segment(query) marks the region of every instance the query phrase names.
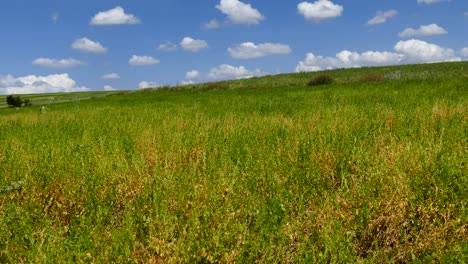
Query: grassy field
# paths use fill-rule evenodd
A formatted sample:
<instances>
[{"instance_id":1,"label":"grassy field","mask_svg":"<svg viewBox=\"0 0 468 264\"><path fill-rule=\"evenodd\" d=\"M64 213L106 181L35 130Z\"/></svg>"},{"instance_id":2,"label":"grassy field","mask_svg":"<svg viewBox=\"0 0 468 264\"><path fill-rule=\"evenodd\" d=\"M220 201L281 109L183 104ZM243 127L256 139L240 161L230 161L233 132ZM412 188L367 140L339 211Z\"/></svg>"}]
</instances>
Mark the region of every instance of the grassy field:
<instances>
[{"instance_id":1,"label":"grassy field","mask_svg":"<svg viewBox=\"0 0 468 264\"><path fill-rule=\"evenodd\" d=\"M0 110L0 196L0 263L355 263L441 262L450 263L467 263L468 252L468 62L455 63L341 70L325 72L335 78L335 84L309 87L307 81L322 73L305 73L132 92L73 103L50 104L46 113L40 113L37 107ZM5 188L23 181L22 189Z\"/></svg>"}]
</instances>

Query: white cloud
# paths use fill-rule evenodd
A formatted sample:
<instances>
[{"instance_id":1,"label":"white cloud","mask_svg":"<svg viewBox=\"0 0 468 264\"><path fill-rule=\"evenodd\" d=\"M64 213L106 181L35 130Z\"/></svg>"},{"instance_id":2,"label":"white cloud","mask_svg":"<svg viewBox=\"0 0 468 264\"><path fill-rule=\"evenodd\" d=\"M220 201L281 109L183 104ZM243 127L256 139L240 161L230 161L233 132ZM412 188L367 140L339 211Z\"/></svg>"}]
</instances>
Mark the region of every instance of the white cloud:
<instances>
[{"instance_id":1,"label":"white cloud","mask_svg":"<svg viewBox=\"0 0 468 264\"><path fill-rule=\"evenodd\" d=\"M443 28L439 26L436 24L431 24L427 25L423 25L418 28L419 29L407 28L398 34L401 38L418 37L428 36L439 35L447 34L447 31Z\"/></svg>"},{"instance_id":2,"label":"white cloud","mask_svg":"<svg viewBox=\"0 0 468 264\"><path fill-rule=\"evenodd\" d=\"M171 42L166 42L162 44L161 43L158 47L158 50L163 51L164 51L168 52L177 50L177 45Z\"/></svg>"},{"instance_id":3,"label":"white cloud","mask_svg":"<svg viewBox=\"0 0 468 264\"><path fill-rule=\"evenodd\" d=\"M276 43L267 43L257 44L250 42L245 42L235 47L229 48L228 47L228 51L233 59L250 59L262 57L271 55L284 54L288 54L292 52L290 47L288 45Z\"/></svg>"},{"instance_id":4,"label":"white cloud","mask_svg":"<svg viewBox=\"0 0 468 264\"><path fill-rule=\"evenodd\" d=\"M412 39L405 41L400 41L394 46L395 51L403 55L404 55L404 62L407 63L433 62L454 61L460 60L461 59L455 56L455 52L451 49L441 47L435 44L433 44L420 40Z\"/></svg>"},{"instance_id":5,"label":"white cloud","mask_svg":"<svg viewBox=\"0 0 468 264\"><path fill-rule=\"evenodd\" d=\"M158 64L161 62L159 60L154 58L150 56L143 56L133 55L129 60L129 64L132 66L142 66Z\"/></svg>"},{"instance_id":6,"label":"white cloud","mask_svg":"<svg viewBox=\"0 0 468 264\"><path fill-rule=\"evenodd\" d=\"M296 68L296 72L311 71L318 71L327 69L342 68L358 67L365 66L373 66L395 64L400 62L401 56L398 54L390 52L386 52L368 51L363 53L353 52L345 50L337 53L335 57L329 57L317 56L312 53L308 53L305 60L300 62L299 63Z\"/></svg>"},{"instance_id":7,"label":"white cloud","mask_svg":"<svg viewBox=\"0 0 468 264\"><path fill-rule=\"evenodd\" d=\"M103 88L104 91L113 91L118 90L109 85L105 85Z\"/></svg>"},{"instance_id":8,"label":"white cloud","mask_svg":"<svg viewBox=\"0 0 468 264\"><path fill-rule=\"evenodd\" d=\"M216 5L216 8L226 15L229 20L233 23L238 24L258 24L266 18L257 10L250 5L238 0L220 0L219 5Z\"/></svg>"},{"instance_id":9,"label":"white cloud","mask_svg":"<svg viewBox=\"0 0 468 264\"><path fill-rule=\"evenodd\" d=\"M104 47L98 42L93 41L87 38L80 38L82 39L78 39L73 42L71 47L74 49L90 53L94 53L97 54L101 53L105 53L109 50L108 49Z\"/></svg>"},{"instance_id":10,"label":"white cloud","mask_svg":"<svg viewBox=\"0 0 468 264\"><path fill-rule=\"evenodd\" d=\"M211 20L207 23L203 25L204 28L209 29L217 29L221 27L220 21L219 23L218 21L214 19L212 20Z\"/></svg>"},{"instance_id":11,"label":"white cloud","mask_svg":"<svg viewBox=\"0 0 468 264\"><path fill-rule=\"evenodd\" d=\"M225 64L223 64L211 69L206 75L207 78L212 80L233 79L237 79L250 78L252 77L266 75L266 73L258 69L254 70L249 70L243 66L236 67L231 65Z\"/></svg>"},{"instance_id":12,"label":"white cloud","mask_svg":"<svg viewBox=\"0 0 468 264\"><path fill-rule=\"evenodd\" d=\"M202 73L197 70L192 70L188 72L187 72L185 76L185 79L191 79L191 80L200 78L202 75Z\"/></svg>"},{"instance_id":13,"label":"white cloud","mask_svg":"<svg viewBox=\"0 0 468 264\"><path fill-rule=\"evenodd\" d=\"M111 80L120 79L120 78L119 74L115 73L108 73L110 74L106 74L100 77L103 79Z\"/></svg>"},{"instance_id":14,"label":"white cloud","mask_svg":"<svg viewBox=\"0 0 468 264\"><path fill-rule=\"evenodd\" d=\"M468 47L464 47L466 48L462 48L460 51L461 55L465 56L463 57L468 57Z\"/></svg>"},{"instance_id":15,"label":"white cloud","mask_svg":"<svg viewBox=\"0 0 468 264\"><path fill-rule=\"evenodd\" d=\"M194 84L195 82L191 80L184 80L180 82L179 81L178 85L182 85L181 86Z\"/></svg>"},{"instance_id":16,"label":"white cloud","mask_svg":"<svg viewBox=\"0 0 468 264\"><path fill-rule=\"evenodd\" d=\"M373 25L385 23L387 20L388 19L393 17L397 15L398 13L398 11L393 9L392 10L384 11L377 11L376 15L366 23L369 25Z\"/></svg>"},{"instance_id":17,"label":"white cloud","mask_svg":"<svg viewBox=\"0 0 468 264\"><path fill-rule=\"evenodd\" d=\"M312 53L308 53L303 61L300 61L296 67L296 72L311 71L318 71L327 69L344 68L368 66L378 66L411 63L426 63L448 61L457 61L461 59L456 56L453 50L419 40L412 39L405 41L399 41L394 48L394 52L383 51L385 52L370 51L359 53L345 50L337 53L335 57L327 57L316 55Z\"/></svg>"},{"instance_id":18,"label":"white cloud","mask_svg":"<svg viewBox=\"0 0 468 264\"><path fill-rule=\"evenodd\" d=\"M451 0L417 0L417 3L431 4L440 2L449 1Z\"/></svg>"},{"instance_id":19,"label":"white cloud","mask_svg":"<svg viewBox=\"0 0 468 264\"><path fill-rule=\"evenodd\" d=\"M331 1L327 0L319 0L313 3L305 2L301 3L297 6L299 13L303 15L307 20L312 21L319 22L323 20L330 19L341 16L344 9L342 5L335 4Z\"/></svg>"},{"instance_id":20,"label":"white cloud","mask_svg":"<svg viewBox=\"0 0 468 264\"><path fill-rule=\"evenodd\" d=\"M208 48L208 44L207 42L203 40L199 40L188 37L185 37L181 42L180 44L183 49L187 51L196 52L197 52L206 48Z\"/></svg>"},{"instance_id":21,"label":"white cloud","mask_svg":"<svg viewBox=\"0 0 468 264\"><path fill-rule=\"evenodd\" d=\"M44 93L71 92L85 91L89 91L90 89L86 87L82 86L77 86L75 81L70 78L68 74L57 74L53 75L43 76L38 76L32 75L21 77L16 78L11 75L4 76L0 76L0 94L21 94Z\"/></svg>"},{"instance_id":22,"label":"white cloud","mask_svg":"<svg viewBox=\"0 0 468 264\"><path fill-rule=\"evenodd\" d=\"M124 9L122 7L118 6L114 8L106 11L100 12L94 16L90 22L91 25L114 25L129 24L129 25L142 23L141 22L136 16L135 16L131 14L126 14Z\"/></svg>"},{"instance_id":23,"label":"white cloud","mask_svg":"<svg viewBox=\"0 0 468 264\"><path fill-rule=\"evenodd\" d=\"M464 16L468 16L468 11L466 11L465 13L464 11Z\"/></svg>"},{"instance_id":24,"label":"white cloud","mask_svg":"<svg viewBox=\"0 0 468 264\"><path fill-rule=\"evenodd\" d=\"M203 73L197 70L192 70L186 73L185 78L187 80L181 81L180 85L195 84L195 79L200 80L210 81L217 80L240 79L249 78L257 76L261 76L269 74L259 69L253 70L248 69L243 66L238 67L226 64L222 64L218 66L211 69L206 73Z\"/></svg>"},{"instance_id":25,"label":"white cloud","mask_svg":"<svg viewBox=\"0 0 468 264\"><path fill-rule=\"evenodd\" d=\"M152 88L158 87L159 86L156 82L152 81L141 81L138 86L139 86L139 89Z\"/></svg>"},{"instance_id":26,"label":"white cloud","mask_svg":"<svg viewBox=\"0 0 468 264\"><path fill-rule=\"evenodd\" d=\"M70 58L66 59L60 59L41 58L37 58L39 59L35 59L32 63L34 65L47 67L54 68L66 68L75 67L84 64L83 62L75 59Z\"/></svg>"}]
</instances>

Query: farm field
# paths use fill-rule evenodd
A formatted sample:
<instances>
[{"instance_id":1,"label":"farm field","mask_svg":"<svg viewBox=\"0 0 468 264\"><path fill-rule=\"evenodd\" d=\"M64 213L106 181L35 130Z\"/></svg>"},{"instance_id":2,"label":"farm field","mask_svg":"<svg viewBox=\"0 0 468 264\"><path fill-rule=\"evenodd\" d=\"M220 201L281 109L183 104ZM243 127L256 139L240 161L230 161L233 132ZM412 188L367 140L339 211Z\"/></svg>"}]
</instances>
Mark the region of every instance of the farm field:
<instances>
[{"instance_id":1,"label":"farm field","mask_svg":"<svg viewBox=\"0 0 468 264\"><path fill-rule=\"evenodd\" d=\"M468 62L448 63L339 70L323 72L288 74L214 83L141 90L123 93L93 95L94 99L75 101L73 95L61 94L55 103L48 103L49 95L37 95L43 99L36 101L31 96L32 107L0 110L0 263L356 263L440 262L445 263L465 263L468 256ZM307 86L308 81L322 74L333 76L334 84ZM38 109L43 103L49 109L41 114ZM86 93L76 97L89 98Z\"/></svg>"}]
</instances>

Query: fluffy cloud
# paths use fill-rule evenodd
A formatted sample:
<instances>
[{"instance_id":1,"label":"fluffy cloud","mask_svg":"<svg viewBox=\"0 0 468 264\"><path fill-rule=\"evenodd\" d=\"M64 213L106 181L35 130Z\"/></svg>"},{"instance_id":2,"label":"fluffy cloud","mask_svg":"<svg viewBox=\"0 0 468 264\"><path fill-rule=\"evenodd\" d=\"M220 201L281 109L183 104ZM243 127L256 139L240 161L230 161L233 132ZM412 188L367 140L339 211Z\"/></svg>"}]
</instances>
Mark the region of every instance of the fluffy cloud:
<instances>
[{"instance_id":1,"label":"fluffy cloud","mask_svg":"<svg viewBox=\"0 0 468 264\"><path fill-rule=\"evenodd\" d=\"M436 24L431 24L427 25L423 25L418 28L419 29L407 28L398 34L401 38L418 37L447 34L447 31L443 28L439 26Z\"/></svg>"},{"instance_id":2,"label":"fluffy cloud","mask_svg":"<svg viewBox=\"0 0 468 264\"><path fill-rule=\"evenodd\" d=\"M106 74L100 77L103 79L112 80L116 79L120 79L120 78L119 74L115 73L108 73L110 74Z\"/></svg>"},{"instance_id":3,"label":"fluffy cloud","mask_svg":"<svg viewBox=\"0 0 468 264\"><path fill-rule=\"evenodd\" d=\"M269 43L257 44L250 42L245 42L235 47L229 48L228 47L228 51L233 59L250 59L262 57L271 55L282 54L287 54L291 53L291 48L287 45L275 43Z\"/></svg>"},{"instance_id":4,"label":"fluffy cloud","mask_svg":"<svg viewBox=\"0 0 468 264\"><path fill-rule=\"evenodd\" d=\"M197 70L192 70L186 73L185 78L188 79L179 83L182 85L193 84L195 79L200 80L212 81L215 80L240 79L266 75L267 73L259 69L254 70L250 70L242 66L238 67L226 64L222 64L209 70L208 73L203 73Z\"/></svg>"},{"instance_id":5,"label":"fluffy cloud","mask_svg":"<svg viewBox=\"0 0 468 264\"><path fill-rule=\"evenodd\" d=\"M177 50L177 45L171 42L166 42L162 44L161 43L158 47L158 50L163 51L164 51L168 52Z\"/></svg>"},{"instance_id":6,"label":"fluffy cloud","mask_svg":"<svg viewBox=\"0 0 468 264\"><path fill-rule=\"evenodd\" d=\"M344 9L343 6L335 4L331 1L327 0L319 0L313 3L305 2L301 3L297 6L299 13L303 15L307 20L312 21L319 22L323 20L330 19L341 16Z\"/></svg>"},{"instance_id":7,"label":"fluffy cloud","mask_svg":"<svg viewBox=\"0 0 468 264\"><path fill-rule=\"evenodd\" d=\"M461 59L455 56L455 52L451 49L441 47L435 44L433 44L420 40L413 39L405 41L399 41L393 49L404 56L404 62L407 63L433 62L454 61L460 60Z\"/></svg>"},{"instance_id":8,"label":"fluffy cloud","mask_svg":"<svg viewBox=\"0 0 468 264\"><path fill-rule=\"evenodd\" d=\"M465 56L463 57L468 57L468 47L466 47L460 50L461 55Z\"/></svg>"},{"instance_id":9,"label":"fluffy cloud","mask_svg":"<svg viewBox=\"0 0 468 264\"><path fill-rule=\"evenodd\" d=\"M233 23L238 24L258 24L265 19L263 15L256 9L249 4L247 4L238 0L220 0L219 5L216 5L216 8L226 15L229 20Z\"/></svg>"},{"instance_id":10,"label":"fluffy cloud","mask_svg":"<svg viewBox=\"0 0 468 264\"><path fill-rule=\"evenodd\" d=\"M143 56L133 55L129 60L129 64L132 66L142 66L158 64L161 62L159 60L154 58L150 56Z\"/></svg>"},{"instance_id":11,"label":"fluffy cloud","mask_svg":"<svg viewBox=\"0 0 468 264\"><path fill-rule=\"evenodd\" d=\"M138 89L152 88L160 86L155 82L151 81L141 81L138 86L140 88Z\"/></svg>"},{"instance_id":12,"label":"fluffy cloud","mask_svg":"<svg viewBox=\"0 0 468 264\"><path fill-rule=\"evenodd\" d=\"M109 50L108 49L104 47L98 42L93 41L87 38L76 39L75 42L70 46L74 49L86 52L98 54L101 53L105 53Z\"/></svg>"},{"instance_id":13,"label":"fluffy cloud","mask_svg":"<svg viewBox=\"0 0 468 264\"><path fill-rule=\"evenodd\" d=\"M206 48L208 48L208 44L207 42L203 40L199 40L188 37L185 37L181 42L180 44L183 49L187 51L196 52L197 52Z\"/></svg>"},{"instance_id":14,"label":"fluffy cloud","mask_svg":"<svg viewBox=\"0 0 468 264\"><path fill-rule=\"evenodd\" d=\"M372 66L394 64L399 63L402 57L398 54L390 52L383 52L369 51L362 53L353 52L345 50L337 53L335 57L329 57L317 56L312 53L308 53L305 60L300 62L299 63L296 68L296 72L313 71L318 71L327 69L342 68L358 67L365 66Z\"/></svg>"},{"instance_id":15,"label":"fluffy cloud","mask_svg":"<svg viewBox=\"0 0 468 264\"><path fill-rule=\"evenodd\" d=\"M77 86L75 81L70 78L68 74L57 74L53 75L43 76L38 76L32 75L21 77L16 78L11 75L4 76L0 76L0 94L21 94L44 93L71 92L85 91L89 91L90 89L86 87L82 86Z\"/></svg>"},{"instance_id":16,"label":"fluffy cloud","mask_svg":"<svg viewBox=\"0 0 468 264\"><path fill-rule=\"evenodd\" d=\"M232 79L237 79L250 78L252 77L265 75L266 73L258 69L256 70L249 70L243 66L236 67L231 65L226 64L222 64L217 67L213 68L207 73L206 77L209 79L213 80Z\"/></svg>"},{"instance_id":17,"label":"fluffy cloud","mask_svg":"<svg viewBox=\"0 0 468 264\"><path fill-rule=\"evenodd\" d=\"M303 61L300 61L296 68L296 72L311 71L318 71L327 69L372 66L390 65L408 63L426 63L446 61L456 61L461 59L455 56L455 52L453 50L444 48L434 44L429 43L419 40L412 39L405 41L399 41L394 48L394 52L383 51L385 52L368 51L361 53L353 52L345 50L337 53L335 57L330 57L318 56L312 53L308 53Z\"/></svg>"},{"instance_id":18,"label":"fluffy cloud","mask_svg":"<svg viewBox=\"0 0 468 264\"><path fill-rule=\"evenodd\" d=\"M397 15L398 13L399 12L393 9L392 10L384 11L377 11L377 14L371 19L366 23L369 25L373 25L385 23L387 20L388 19L393 17Z\"/></svg>"},{"instance_id":19,"label":"fluffy cloud","mask_svg":"<svg viewBox=\"0 0 468 264\"><path fill-rule=\"evenodd\" d=\"M202 73L197 70L192 70L188 72L187 72L185 76L185 79L189 79L191 80L200 78L202 75Z\"/></svg>"},{"instance_id":20,"label":"fluffy cloud","mask_svg":"<svg viewBox=\"0 0 468 264\"><path fill-rule=\"evenodd\" d=\"M124 9L122 7L118 6L114 8L106 11L100 12L94 16L90 22L91 25L117 25L128 24L130 25L135 24L139 24L140 20L135 16L131 14L126 14Z\"/></svg>"},{"instance_id":21,"label":"fluffy cloud","mask_svg":"<svg viewBox=\"0 0 468 264\"><path fill-rule=\"evenodd\" d=\"M441 2L448 1L450 0L417 0L417 3L431 4Z\"/></svg>"},{"instance_id":22,"label":"fluffy cloud","mask_svg":"<svg viewBox=\"0 0 468 264\"><path fill-rule=\"evenodd\" d=\"M32 63L34 65L47 67L54 68L66 68L75 67L84 64L83 62L75 59L70 58L66 59L60 59L41 58L37 58L39 59L35 59Z\"/></svg>"},{"instance_id":23,"label":"fluffy cloud","mask_svg":"<svg viewBox=\"0 0 468 264\"><path fill-rule=\"evenodd\" d=\"M207 23L203 25L204 28L209 29L216 29L221 27L220 21L219 23L218 21L213 19L214 20L211 20Z\"/></svg>"},{"instance_id":24,"label":"fluffy cloud","mask_svg":"<svg viewBox=\"0 0 468 264\"><path fill-rule=\"evenodd\" d=\"M103 88L104 91L113 91L118 90L109 85L105 85Z\"/></svg>"}]
</instances>

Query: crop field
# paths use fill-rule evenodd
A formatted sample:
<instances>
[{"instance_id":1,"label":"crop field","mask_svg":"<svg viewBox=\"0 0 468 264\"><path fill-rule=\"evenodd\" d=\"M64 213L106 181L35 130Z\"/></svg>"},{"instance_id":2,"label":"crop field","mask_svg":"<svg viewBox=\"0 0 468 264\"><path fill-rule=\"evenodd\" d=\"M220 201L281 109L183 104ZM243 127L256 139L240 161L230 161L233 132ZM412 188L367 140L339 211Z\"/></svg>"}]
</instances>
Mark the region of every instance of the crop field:
<instances>
[{"instance_id":1,"label":"crop field","mask_svg":"<svg viewBox=\"0 0 468 264\"><path fill-rule=\"evenodd\" d=\"M48 111L39 112L40 104L31 99L34 106L16 109L0 109L0 263L402 263L466 263L468 257L468 62L340 70L312 73L301 73L213 83L142 90L85 100L47 104ZM308 81L322 74L331 75L333 84L307 86Z\"/></svg>"}]
</instances>

